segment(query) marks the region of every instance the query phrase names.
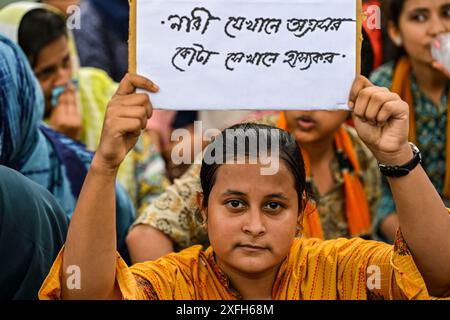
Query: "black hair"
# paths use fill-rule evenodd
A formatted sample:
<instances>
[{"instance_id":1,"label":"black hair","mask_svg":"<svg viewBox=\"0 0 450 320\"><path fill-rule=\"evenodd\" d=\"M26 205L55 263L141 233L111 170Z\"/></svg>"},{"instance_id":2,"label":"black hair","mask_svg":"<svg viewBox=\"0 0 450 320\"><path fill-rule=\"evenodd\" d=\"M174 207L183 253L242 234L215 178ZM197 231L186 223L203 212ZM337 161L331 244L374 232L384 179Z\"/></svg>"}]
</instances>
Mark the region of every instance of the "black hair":
<instances>
[{"instance_id":1,"label":"black hair","mask_svg":"<svg viewBox=\"0 0 450 320\"><path fill-rule=\"evenodd\" d=\"M383 28L385 31L388 30L388 24L392 23L398 30L400 22L400 17L404 8L405 0L383 0L382 6L383 24ZM403 56L407 54L403 47L397 47L387 35L384 39L385 41L385 51L383 55L386 57L385 61L389 61L392 60L396 61Z\"/></svg>"},{"instance_id":2,"label":"black hair","mask_svg":"<svg viewBox=\"0 0 450 320\"><path fill-rule=\"evenodd\" d=\"M362 32L363 38L361 49L361 74L366 77L368 78L374 69L375 58L374 51L372 44L368 35L364 28L362 28Z\"/></svg>"},{"instance_id":3,"label":"black hair","mask_svg":"<svg viewBox=\"0 0 450 320\"><path fill-rule=\"evenodd\" d=\"M386 0L382 2L386 11L385 12L387 21L390 21L394 23L397 28L399 26L400 16L403 10L405 2L405 0Z\"/></svg>"},{"instance_id":4,"label":"black hair","mask_svg":"<svg viewBox=\"0 0 450 320\"><path fill-rule=\"evenodd\" d=\"M38 8L27 12L21 20L18 32L18 43L28 58L31 66L34 68L37 62L38 56L42 49L51 43L57 40L62 36L68 36L66 24L63 17L56 13L42 8Z\"/></svg>"},{"instance_id":5,"label":"black hair","mask_svg":"<svg viewBox=\"0 0 450 320\"><path fill-rule=\"evenodd\" d=\"M283 160L286 166L293 176L295 183L295 188L297 192L299 209L303 212L306 202L306 176L303 158L294 137L286 131L273 127L265 125L253 123L244 123L232 126L222 131L206 149L201 168L200 175L201 185L203 192L203 208L208 207L208 199L211 191L214 185L218 168L222 165L225 160L230 159L230 154L234 160L242 156L247 157L252 156L263 148L267 148L267 150L273 157L272 142L276 141L279 155L279 159ZM222 163L208 163L206 156L210 151L212 155L214 150L222 150L224 154ZM251 150L251 142L258 146L258 150ZM238 144L244 141L244 146ZM260 139L264 137L264 142Z\"/></svg>"}]
</instances>

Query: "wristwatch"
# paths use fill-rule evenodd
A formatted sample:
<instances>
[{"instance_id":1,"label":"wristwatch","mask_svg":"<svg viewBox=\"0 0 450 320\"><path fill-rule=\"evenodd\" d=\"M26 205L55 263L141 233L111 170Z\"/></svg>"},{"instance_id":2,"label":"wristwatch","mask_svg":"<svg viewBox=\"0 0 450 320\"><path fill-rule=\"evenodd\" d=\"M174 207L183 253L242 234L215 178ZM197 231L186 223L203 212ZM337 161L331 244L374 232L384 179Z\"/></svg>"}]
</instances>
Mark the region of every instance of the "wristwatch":
<instances>
[{"instance_id":1,"label":"wristwatch","mask_svg":"<svg viewBox=\"0 0 450 320\"><path fill-rule=\"evenodd\" d=\"M413 152L413 157L410 161L403 165L398 166L396 165L392 166L379 163L378 164L381 173L386 176L391 177L400 177L408 175L418 164L422 162L422 156L420 151L417 146L410 142L411 147Z\"/></svg>"}]
</instances>

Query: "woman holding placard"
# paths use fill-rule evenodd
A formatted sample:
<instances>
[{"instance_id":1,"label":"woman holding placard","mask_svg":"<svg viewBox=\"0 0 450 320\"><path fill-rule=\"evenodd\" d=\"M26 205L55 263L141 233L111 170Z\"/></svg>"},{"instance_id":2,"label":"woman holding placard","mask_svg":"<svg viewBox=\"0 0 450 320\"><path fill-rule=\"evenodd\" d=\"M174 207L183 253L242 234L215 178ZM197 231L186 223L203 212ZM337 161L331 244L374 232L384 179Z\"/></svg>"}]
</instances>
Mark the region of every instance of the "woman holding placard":
<instances>
[{"instance_id":1,"label":"woman holding placard","mask_svg":"<svg viewBox=\"0 0 450 320\"><path fill-rule=\"evenodd\" d=\"M147 95L134 93L137 87L155 93L160 89L148 79L135 75L126 75L108 108L100 144L87 177L69 230L65 248L61 251L40 291L40 299L314 299L428 299L432 296L446 296L450 287L450 268L447 262L450 258L450 215L420 164L420 151L408 144L408 106L396 95L383 88L373 86L366 78L359 77L353 85L349 104L356 116L355 125L359 136L366 143L377 159L393 172L400 168L408 172L402 177L390 177L389 182L395 197L401 224L395 247L382 243L359 239L322 241L317 239L295 238L298 222L305 210L305 174L303 160L295 140L286 131L262 125L242 124L225 130L206 149L221 150L229 163L203 161L201 171L202 192L198 197L202 218L208 229L211 246L204 252L199 245L162 258L128 267L115 250L114 183L119 164L133 147L152 112L152 105ZM253 140L261 148L279 152L279 171L272 175L261 175L262 157L250 147ZM80 290L71 290L66 286L68 274L63 271L74 264L83 270ZM228 130L247 137L245 148L239 148L234 139L225 139ZM369 281L374 270L380 277L374 282ZM261 138L261 132L270 138L270 144Z\"/></svg>"}]
</instances>

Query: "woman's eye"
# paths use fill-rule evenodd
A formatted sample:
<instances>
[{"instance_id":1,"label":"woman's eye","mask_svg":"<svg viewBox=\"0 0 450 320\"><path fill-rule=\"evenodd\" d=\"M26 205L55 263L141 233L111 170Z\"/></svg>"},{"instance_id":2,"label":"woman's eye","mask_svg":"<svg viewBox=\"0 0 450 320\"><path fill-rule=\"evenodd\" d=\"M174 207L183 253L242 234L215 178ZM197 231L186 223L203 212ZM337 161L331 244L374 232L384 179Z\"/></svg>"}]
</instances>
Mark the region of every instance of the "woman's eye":
<instances>
[{"instance_id":1,"label":"woman's eye","mask_svg":"<svg viewBox=\"0 0 450 320\"><path fill-rule=\"evenodd\" d=\"M52 70L45 70L41 72L37 75L37 76L38 79L42 80L46 80L50 78L53 74Z\"/></svg>"},{"instance_id":2,"label":"woman's eye","mask_svg":"<svg viewBox=\"0 0 450 320\"><path fill-rule=\"evenodd\" d=\"M280 209L281 205L277 202L270 202L266 204L265 208L272 211L276 211L276 210Z\"/></svg>"},{"instance_id":3,"label":"woman's eye","mask_svg":"<svg viewBox=\"0 0 450 320\"><path fill-rule=\"evenodd\" d=\"M64 61L63 59L62 64L63 68L67 69L67 68L71 67L71 61L69 56L68 58L64 58Z\"/></svg>"},{"instance_id":4,"label":"woman's eye","mask_svg":"<svg viewBox=\"0 0 450 320\"><path fill-rule=\"evenodd\" d=\"M227 206L233 209L239 209L244 207L244 203L241 202L243 201L235 200L231 200L226 203Z\"/></svg>"},{"instance_id":5,"label":"woman's eye","mask_svg":"<svg viewBox=\"0 0 450 320\"><path fill-rule=\"evenodd\" d=\"M422 22L426 21L427 18L425 14L415 14L411 15L411 20L418 22Z\"/></svg>"},{"instance_id":6,"label":"woman's eye","mask_svg":"<svg viewBox=\"0 0 450 320\"><path fill-rule=\"evenodd\" d=\"M450 16L450 7L447 7L443 9L442 14L445 18L449 18Z\"/></svg>"}]
</instances>

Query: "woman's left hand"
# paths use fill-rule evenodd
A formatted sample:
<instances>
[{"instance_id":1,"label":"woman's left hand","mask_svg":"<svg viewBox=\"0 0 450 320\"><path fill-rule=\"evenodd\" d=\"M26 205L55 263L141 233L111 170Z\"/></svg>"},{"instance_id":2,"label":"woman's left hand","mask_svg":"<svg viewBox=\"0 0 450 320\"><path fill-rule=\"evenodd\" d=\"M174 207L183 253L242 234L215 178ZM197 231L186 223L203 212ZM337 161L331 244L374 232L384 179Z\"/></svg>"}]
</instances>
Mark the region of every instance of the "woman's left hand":
<instances>
[{"instance_id":1,"label":"woman's left hand","mask_svg":"<svg viewBox=\"0 0 450 320\"><path fill-rule=\"evenodd\" d=\"M354 111L355 125L358 134L363 141L370 149L379 162L387 164L392 164L401 165L410 160L412 154L408 142L409 120L408 122L409 106L396 94L391 92L386 88L374 86L368 79L362 76L358 76L353 84L350 96L349 107Z\"/></svg>"}]
</instances>

